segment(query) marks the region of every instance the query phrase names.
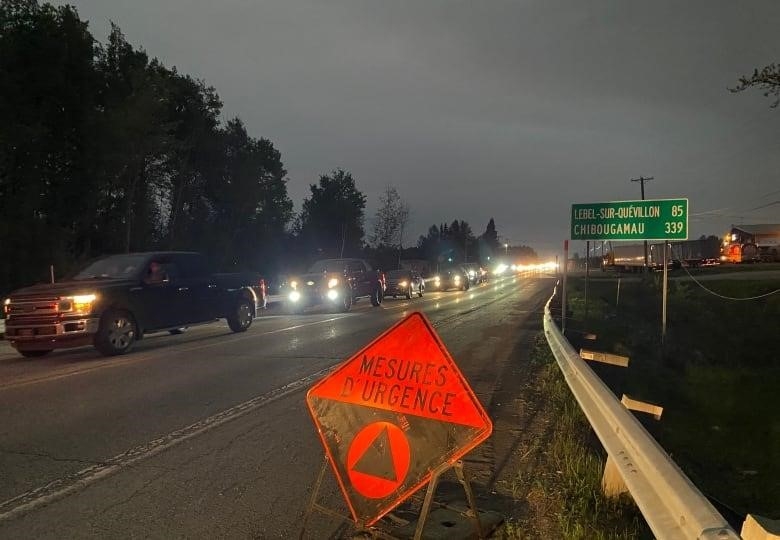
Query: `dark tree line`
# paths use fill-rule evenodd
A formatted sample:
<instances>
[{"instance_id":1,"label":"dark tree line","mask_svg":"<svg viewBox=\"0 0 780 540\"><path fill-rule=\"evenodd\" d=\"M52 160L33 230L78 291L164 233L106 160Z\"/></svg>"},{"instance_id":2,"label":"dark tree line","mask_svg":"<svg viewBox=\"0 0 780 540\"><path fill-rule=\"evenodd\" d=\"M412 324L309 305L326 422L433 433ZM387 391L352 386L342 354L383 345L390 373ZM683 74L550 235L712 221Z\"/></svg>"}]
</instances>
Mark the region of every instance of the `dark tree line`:
<instances>
[{"instance_id":1,"label":"dark tree line","mask_svg":"<svg viewBox=\"0 0 780 540\"><path fill-rule=\"evenodd\" d=\"M118 27L113 26L106 44L97 43L73 7L58 7L29 0L1 0L0 5L0 292L47 277L49 264L54 264L59 276L97 254L154 249L197 249L212 254L221 267L265 267L279 255L292 212L281 155L269 140L250 137L239 118L220 124L222 103L213 87L167 67L129 44Z\"/></svg>"},{"instance_id":2,"label":"dark tree line","mask_svg":"<svg viewBox=\"0 0 780 540\"><path fill-rule=\"evenodd\" d=\"M494 220L492 217L488 223L484 232L478 238L474 235L469 224L462 220L455 220L449 224L432 225L429 229L427 235L420 236L418 242L418 248L421 255L432 263L437 264L452 262L479 262L486 265L492 259L500 259L509 255L518 258L522 258L531 262L536 259L536 254L533 249L526 246L511 246L507 249L500 243Z\"/></svg>"}]
</instances>

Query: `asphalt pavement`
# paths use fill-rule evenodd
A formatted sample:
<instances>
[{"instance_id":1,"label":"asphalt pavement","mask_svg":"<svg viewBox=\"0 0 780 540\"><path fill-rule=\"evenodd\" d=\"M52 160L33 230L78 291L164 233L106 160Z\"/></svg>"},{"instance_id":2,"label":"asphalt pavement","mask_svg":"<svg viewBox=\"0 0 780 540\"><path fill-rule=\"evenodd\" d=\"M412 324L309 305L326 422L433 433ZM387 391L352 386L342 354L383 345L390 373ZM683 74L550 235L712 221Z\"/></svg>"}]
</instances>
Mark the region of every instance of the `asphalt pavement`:
<instances>
[{"instance_id":1,"label":"asphalt pavement","mask_svg":"<svg viewBox=\"0 0 780 540\"><path fill-rule=\"evenodd\" d=\"M257 319L246 333L232 335L223 321L196 327L179 336L149 336L129 355L106 359L90 348L55 352L41 359L24 359L0 340L0 538L174 538L288 538L297 535L314 480L323 463L323 450L305 406L305 390L388 327L413 311L425 312L491 416L500 406L492 401L503 372L519 350L529 349L528 339L540 325L542 305L553 289L551 279L509 277L468 290L426 293L423 298L387 300L376 309L363 299L347 314L314 309L301 316L289 316L277 307ZM503 460L495 454L498 433L469 456L475 478L496 480ZM333 519L314 517L308 538L339 537L349 529ZM335 508L344 507L337 487L330 477L324 486L323 501Z\"/></svg>"}]
</instances>

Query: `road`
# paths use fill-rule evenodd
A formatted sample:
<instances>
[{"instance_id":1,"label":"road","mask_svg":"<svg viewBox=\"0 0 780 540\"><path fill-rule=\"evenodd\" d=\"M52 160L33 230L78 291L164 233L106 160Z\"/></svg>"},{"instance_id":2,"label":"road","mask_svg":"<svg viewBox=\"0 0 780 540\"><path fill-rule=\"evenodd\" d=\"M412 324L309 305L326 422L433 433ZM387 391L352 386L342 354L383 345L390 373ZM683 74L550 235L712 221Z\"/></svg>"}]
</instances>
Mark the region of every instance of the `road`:
<instances>
[{"instance_id":1,"label":"road","mask_svg":"<svg viewBox=\"0 0 780 540\"><path fill-rule=\"evenodd\" d=\"M491 439L470 454L468 463L483 495L508 471L517 426L511 425L518 412L506 407L516 399L524 375L517 360L527 354L530 338L540 327L542 305L552 290L551 279L510 277L463 292L434 292L410 301L387 299L378 309L361 300L348 314L330 314L315 310L300 316L272 314L258 318L245 334L231 334L223 322L196 327L180 336L151 336L138 344L133 354L105 359L89 348L57 352L38 360L23 359L0 340L0 538L213 537L287 538L296 535L324 454L304 404L305 389L385 329L414 310L425 311L497 427ZM314 517L311 538L339 537L345 529L331 519ZM337 509L342 501L333 481L325 484L323 502Z\"/></svg>"}]
</instances>

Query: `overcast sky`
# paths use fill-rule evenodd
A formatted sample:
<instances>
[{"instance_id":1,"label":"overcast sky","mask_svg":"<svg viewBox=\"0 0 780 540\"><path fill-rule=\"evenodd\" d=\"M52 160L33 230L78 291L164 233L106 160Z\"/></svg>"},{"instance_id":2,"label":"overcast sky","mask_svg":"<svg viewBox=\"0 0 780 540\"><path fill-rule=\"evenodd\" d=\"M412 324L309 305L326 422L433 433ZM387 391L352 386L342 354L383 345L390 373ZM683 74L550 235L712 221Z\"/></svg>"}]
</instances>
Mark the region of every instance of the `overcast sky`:
<instances>
[{"instance_id":1,"label":"overcast sky","mask_svg":"<svg viewBox=\"0 0 780 540\"><path fill-rule=\"evenodd\" d=\"M462 1L190 0L77 0L73 3L98 40L105 41L111 19L121 27L129 41L165 63L215 86L224 102L224 117L241 116L253 136L269 138L281 152L289 177L288 189L297 209L320 174L340 166L352 172L359 189L368 196L367 230L377 205L378 195L388 183L396 187L412 208L410 244L432 224L464 218L479 235L492 215L503 242L532 245L539 253L554 254L568 235L570 204L639 198L640 188L630 177L655 176L646 186L646 198L690 198L690 236L724 233L731 223L780 222L780 183L780 115L758 91L730 94L739 76L780 59L780 1L520 1Z\"/></svg>"}]
</instances>

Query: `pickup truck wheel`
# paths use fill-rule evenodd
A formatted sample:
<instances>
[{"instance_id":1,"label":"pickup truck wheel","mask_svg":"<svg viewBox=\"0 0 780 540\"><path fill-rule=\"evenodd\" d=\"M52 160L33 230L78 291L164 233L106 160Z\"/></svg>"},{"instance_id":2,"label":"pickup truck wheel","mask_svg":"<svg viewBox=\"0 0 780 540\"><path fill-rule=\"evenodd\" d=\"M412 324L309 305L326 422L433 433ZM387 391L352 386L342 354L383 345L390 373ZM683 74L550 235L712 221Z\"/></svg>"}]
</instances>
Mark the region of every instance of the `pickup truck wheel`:
<instances>
[{"instance_id":1,"label":"pickup truck wheel","mask_svg":"<svg viewBox=\"0 0 780 540\"><path fill-rule=\"evenodd\" d=\"M129 352L136 340L137 328L135 321L129 312L122 310L110 310L105 313L101 319L98 331L94 339L94 346L100 353L106 356L113 356L123 354Z\"/></svg>"},{"instance_id":2,"label":"pickup truck wheel","mask_svg":"<svg viewBox=\"0 0 780 540\"><path fill-rule=\"evenodd\" d=\"M24 357L29 358L43 357L53 351L51 350L19 350L18 352Z\"/></svg>"},{"instance_id":3,"label":"pickup truck wheel","mask_svg":"<svg viewBox=\"0 0 780 540\"><path fill-rule=\"evenodd\" d=\"M353 301L351 291L349 290L343 290L342 293L342 297L341 302L339 307L341 312L347 312L351 309Z\"/></svg>"},{"instance_id":4,"label":"pickup truck wheel","mask_svg":"<svg viewBox=\"0 0 780 540\"><path fill-rule=\"evenodd\" d=\"M237 333L246 331L252 323L252 307L250 303L247 299L241 299L233 310L233 313L227 317L228 326L233 332Z\"/></svg>"},{"instance_id":5,"label":"pickup truck wheel","mask_svg":"<svg viewBox=\"0 0 780 540\"><path fill-rule=\"evenodd\" d=\"M377 286L372 292L370 299L372 306L377 307L381 304L383 297L381 287Z\"/></svg>"}]
</instances>

